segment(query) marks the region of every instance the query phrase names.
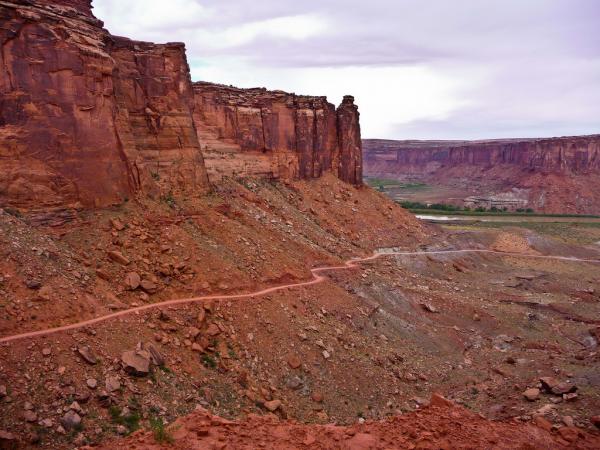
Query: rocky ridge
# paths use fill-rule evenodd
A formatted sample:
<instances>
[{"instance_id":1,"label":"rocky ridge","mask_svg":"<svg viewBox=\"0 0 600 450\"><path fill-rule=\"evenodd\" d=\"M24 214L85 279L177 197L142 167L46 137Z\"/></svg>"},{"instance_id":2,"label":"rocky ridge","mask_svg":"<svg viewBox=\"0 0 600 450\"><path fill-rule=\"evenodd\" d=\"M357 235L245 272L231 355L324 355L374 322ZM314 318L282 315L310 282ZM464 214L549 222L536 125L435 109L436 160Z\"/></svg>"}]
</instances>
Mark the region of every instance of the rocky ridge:
<instances>
[{"instance_id":1,"label":"rocky ridge","mask_svg":"<svg viewBox=\"0 0 600 450\"><path fill-rule=\"evenodd\" d=\"M289 98L271 112L269 130L276 137L263 144L245 145L248 134L241 122L232 133L212 136L210 132L215 123L203 121L216 118L204 100L203 86L212 92L208 84L192 86L184 43L153 44L112 36L92 14L90 0L35 1L0 1L0 18L4 25L0 32L0 69L0 205L28 209L109 206L139 195L160 198L201 195L210 189L210 183L228 175L239 177L258 176L288 179L318 177L325 171L331 171L345 181L357 184L361 182L361 153L358 111L348 96L338 111L324 99L265 92L267 96ZM210 172L221 176L210 179L201 149L208 149L211 156ZM253 168L271 160L274 170L257 170ZM231 135L244 144L231 146ZM213 158L224 149L228 150L225 158ZM262 158L246 150L256 150L267 155ZM242 160L234 169L229 159ZM245 96L252 98L252 90Z\"/></svg>"},{"instance_id":2,"label":"rocky ridge","mask_svg":"<svg viewBox=\"0 0 600 450\"><path fill-rule=\"evenodd\" d=\"M539 212L596 214L600 212L600 202L595 194L600 187L598 175L600 171L600 135L536 139L519 139L476 141L405 141L363 140L365 176L398 178L404 180L420 180L434 184L465 186L474 193L485 195L495 195L510 192L513 188L525 190L528 206Z\"/></svg>"},{"instance_id":3,"label":"rocky ridge","mask_svg":"<svg viewBox=\"0 0 600 450\"><path fill-rule=\"evenodd\" d=\"M209 176L213 182L225 176L248 175L275 178L297 178L308 179L317 178L327 171L331 171L344 181L355 184L362 183L362 166L360 134L357 109L352 96L347 96L337 110L325 97L300 96L281 91L269 91L265 89L244 89L203 82L195 82L194 87L196 106L194 117L197 126Z\"/></svg>"}]
</instances>

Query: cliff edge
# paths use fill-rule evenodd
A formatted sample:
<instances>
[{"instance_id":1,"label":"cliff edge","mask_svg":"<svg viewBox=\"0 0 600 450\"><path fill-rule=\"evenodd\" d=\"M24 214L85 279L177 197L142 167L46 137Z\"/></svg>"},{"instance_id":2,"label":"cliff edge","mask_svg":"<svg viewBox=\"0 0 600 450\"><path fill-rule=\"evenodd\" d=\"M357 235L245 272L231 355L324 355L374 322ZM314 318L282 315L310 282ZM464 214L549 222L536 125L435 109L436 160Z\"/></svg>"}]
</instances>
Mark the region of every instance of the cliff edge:
<instances>
[{"instance_id":1,"label":"cliff edge","mask_svg":"<svg viewBox=\"0 0 600 450\"><path fill-rule=\"evenodd\" d=\"M153 44L112 36L92 14L90 0L0 1L0 46L0 205L28 209L109 206L137 195L160 196L196 196L208 192L211 182L217 182L225 176L261 176L273 178L311 179L328 170L346 182L361 184L361 144L357 108L348 96L337 110L322 97L306 97L263 90L229 90L237 95L226 95L224 88L204 83L192 84L184 43ZM210 164L205 164L205 152Z\"/></svg>"}]
</instances>

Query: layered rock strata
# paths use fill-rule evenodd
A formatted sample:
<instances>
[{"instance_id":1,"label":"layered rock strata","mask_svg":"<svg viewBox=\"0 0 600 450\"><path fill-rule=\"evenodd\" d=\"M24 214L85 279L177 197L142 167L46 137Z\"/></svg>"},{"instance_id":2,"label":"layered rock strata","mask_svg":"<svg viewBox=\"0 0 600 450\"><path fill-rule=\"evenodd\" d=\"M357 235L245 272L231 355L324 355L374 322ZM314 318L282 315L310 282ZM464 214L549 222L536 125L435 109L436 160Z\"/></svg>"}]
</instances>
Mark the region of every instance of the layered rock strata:
<instances>
[{"instance_id":1,"label":"layered rock strata","mask_svg":"<svg viewBox=\"0 0 600 450\"><path fill-rule=\"evenodd\" d=\"M88 206L103 206L120 202L137 193L159 195L161 191L195 193L208 189L208 181L191 113L193 98L188 68L183 44L153 45L111 36L91 14L89 1L0 2L0 41L2 48L0 58L0 203L28 208Z\"/></svg>"},{"instance_id":2,"label":"layered rock strata","mask_svg":"<svg viewBox=\"0 0 600 450\"><path fill-rule=\"evenodd\" d=\"M274 178L295 178L308 179L320 177L323 172L330 171L344 181L355 184L362 183L362 166L360 132L358 111L351 96L347 96L337 110L325 97L301 96L280 91L269 91L265 89L240 89L233 87L197 81L194 85L196 108L194 117L200 138L208 172L211 180L217 181L224 176L264 176Z\"/></svg>"},{"instance_id":3,"label":"layered rock strata","mask_svg":"<svg viewBox=\"0 0 600 450\"><path fill-rule=\"evenodd\" d=\"M600 135L538 139L524 139L477 141L403 141L363 140L365 175L370 176L394 178L406 180L420 180L434 184L459 185L472 190L474 194L498 195L514 189L525 190L528 206L540 211L562 213L600 213L600 197L596 194L600 188Z\"/></svg>"},{"instance_id":4,"label":"layered rock strata","mask_svg":"<svg viewBox=\"0 0 600 450\"><path fill-rule=\"evenodd\" d=\"M337 111L323 97L304 97L262 90L238 91L243 101L237 106L233 97L215 96L216 88L208 84L192 84L184 47L182 43L154 44L112 36L92 14L90 0L0 0L0 206L34 209L80 207L101 207L121 202L134 196L201 195L210 189L210 181L218 181L224 176L263 176L275 178L315 178L325 171L331 171L345 181L358 184L361 180L361 147L357 108L348 96ZM204 151L209 161L208 170L203 157Z\"/></svg>"}]
</instances>

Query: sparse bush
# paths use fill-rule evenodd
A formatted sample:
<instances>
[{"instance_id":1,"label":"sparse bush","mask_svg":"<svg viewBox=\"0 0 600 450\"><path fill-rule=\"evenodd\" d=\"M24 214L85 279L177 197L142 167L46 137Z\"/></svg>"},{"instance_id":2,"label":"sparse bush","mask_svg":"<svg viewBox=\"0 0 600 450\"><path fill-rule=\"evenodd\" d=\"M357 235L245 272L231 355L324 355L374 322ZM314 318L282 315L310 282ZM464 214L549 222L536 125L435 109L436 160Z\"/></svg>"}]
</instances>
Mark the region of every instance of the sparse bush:
<instances>
[{"instance_id":1,"label":"sparse bush","mask_svg":"<svg viewBox=\"0 0 600 450\"><path fill-rule=\"evenodd\" d=\"M171 191L169 193L164 196L163 195L163 200L170 208L174 209L176 206L176 201Z\"/></svg>"},{"instance_id":2,"label":"sparse bush","mask_svg":"<svg viewBox=\"0 0 600 450\"><path fill-rule=\"evenodd\" d=\"M209 355L206 354L202 355L201 360L204 366L208 368L212 368L213 369L217 367L217 364L215 359Z\"/></svg>"},{"instance_id":3,"label":"sparse bush","mask_svg":"<svg viewBox=\"0 0 600 450\"><path fill-rule=\"evenodd\" d=\"M150 417L149 421L151 429L152 429L155 440L159 443L167 443L172 444L174 441L173 437L170 432L166 429L164 424L161 418L154 417Z\"/></svg>"},{"instance_id":4,"label":"sparse bush","mask_svg":"<svg viewBox=\"0 0 600 450\"><path fill-rule=\"evenodd\" d=\"M18 218L22 218L22 214L19 210L11 208L4 208L4 211L8 214Z\"/></svg>"},{"instance_id":5,"label":"sparse bush","mask_svg":"<svg viewBox=\"0 0 600 450\"><path fill-rule=\"evenodd\" d=\"M109 409L109 413L114 424L125 426L130 433L139 429L140 416L138 412L132 412L123 416L121 408L112 405Z\"/></svg>"}]
</instances>

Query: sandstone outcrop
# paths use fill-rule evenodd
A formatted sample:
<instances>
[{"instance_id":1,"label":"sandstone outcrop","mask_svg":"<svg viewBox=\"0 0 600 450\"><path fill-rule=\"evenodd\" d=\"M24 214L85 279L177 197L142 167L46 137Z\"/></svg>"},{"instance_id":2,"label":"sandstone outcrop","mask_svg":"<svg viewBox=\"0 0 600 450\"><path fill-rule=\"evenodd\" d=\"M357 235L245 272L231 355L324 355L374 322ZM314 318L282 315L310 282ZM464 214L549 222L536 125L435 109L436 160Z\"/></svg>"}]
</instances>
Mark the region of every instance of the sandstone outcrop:
<instances>
[{"instance_id":1,"label":"sandstone outcrop","mask_svg":"<svg viewBox=\"0 0 600 450\"><path fill-rule=\"evenodd\" d=\"M90 0L0 0L0 120L0 205L30 209L107 206L135 196L201 195L211 188L201 148L207 149L211 174L284 178L314 178L329 169L347 182L360 183L361 158L357 109L348 97L337 111L323 97L305 97L250 89L241 104L231 108L204 91L203 84L192 86L184 43L153 44L112 36L92 14ZM241 162L241 167L233 168L232 161ZM260 121L253 115L258 110Z\"/></svg>"},{"instance_id":2,"label":"sandstone outcrop","mask_svg":"<svg viewBox=\"0 0 600 450\"><path fill-rule=\"evenodd\" d=\"M600 188L600 135L536 139L524 139L477 141L403 141L363 140L365 176L387 177L405 180L420 180L434 184L452 184L466 186L475 193L500 194L513 188L524 190L529 206L538 211L561 213L600 213L600 199L596 194Z\"/></svg>"},{"instance_id":3,"label":"sandstone outcrop","mask_svg":"<svg viewBox=\"0 0 600 450\"><path fill-rule=\"evenodd\" d=\"M91 15L90 1L70 1L0 2L0 17L4 25L0 32L0 67L3 72L0 78L0 203L29 208L88 206L103 206L121 201L139 192L157 195L164 191L200 192L209 187L191 114L193 99L183 44L153 45L110 36L99 21Z\"/></svg>"},{"instance_id":4,"label":"sandstone outcrop","mask_svg":"<svg viewBox=\"0 0 600 450\"><path fill-rule=\"evenodd\" d=\"M194 85L196 104L194 117L210 179L216 181L225 176L260 176L286 179L293 178L308 179L320 177L323 172L331 171L344 181L355 184L362 183L362 167L359 116L353 97L347 96L337 110L325 97L301 96L280 91L270 91L261 88L245 89L197 81Z\"/></svg>"}]
</instances>

